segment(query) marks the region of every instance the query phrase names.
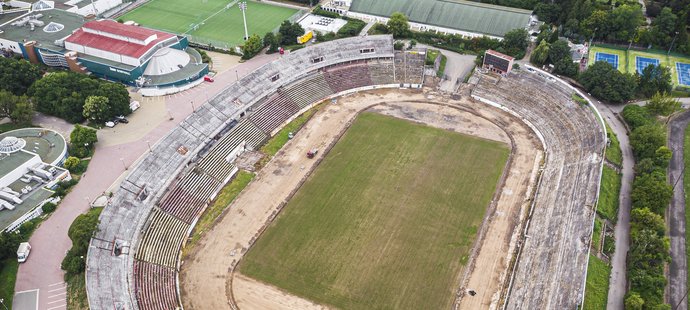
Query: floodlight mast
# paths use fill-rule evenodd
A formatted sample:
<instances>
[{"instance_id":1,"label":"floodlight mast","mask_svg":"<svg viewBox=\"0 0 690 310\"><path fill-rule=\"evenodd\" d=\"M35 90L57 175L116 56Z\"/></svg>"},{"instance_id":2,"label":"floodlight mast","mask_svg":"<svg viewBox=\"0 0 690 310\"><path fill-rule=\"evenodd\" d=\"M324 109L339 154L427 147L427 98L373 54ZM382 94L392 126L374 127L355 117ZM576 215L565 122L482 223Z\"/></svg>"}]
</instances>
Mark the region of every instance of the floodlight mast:
<instances>
[{"instance_id":1,"label":"floodlight mast","mask_svg":"<svg viewBox=\"0 0 690 310\"><path fill-rule=\"evenodd\" d=\"M245 12L247 9L247 2L245 1L243 1L239 3L239 7L242 12L244 24L245 35L244 39L247 40L249 36L248 35L247 24L246 20L246 16Z\"/></svg>"}]
</instances>

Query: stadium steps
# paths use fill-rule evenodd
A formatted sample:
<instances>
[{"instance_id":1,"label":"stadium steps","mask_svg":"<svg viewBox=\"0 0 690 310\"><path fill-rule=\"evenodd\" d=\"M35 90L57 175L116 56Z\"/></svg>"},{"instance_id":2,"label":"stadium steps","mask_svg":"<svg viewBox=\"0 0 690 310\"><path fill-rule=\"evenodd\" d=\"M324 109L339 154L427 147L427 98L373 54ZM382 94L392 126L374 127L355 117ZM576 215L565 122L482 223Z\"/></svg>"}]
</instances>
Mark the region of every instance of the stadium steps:
<instances>
[{"instance_id":1,"label":"stadium steps","mask_svg":"<svg viewBox=\"0 0 690 310\"><path fill-rule=\"evenodd\" d=\"M270 98L249 117L252 122L259 128L266 133L269 134L284 122L297 113L300 109L297 105L290 100L290 98L280 93L278 93Z\"/></svg>"},{"instance_id":2,"label":"stadium steps","mask_svg":"<svg viewBox=\"0 0 690 310\"><path fill-rule=\"evenodd\" d=\"M283 92L286 95L302 109L313 103L317 102L333 94L334 93L322 74L318 72L299 81L285 88Z\"/></svg>"},{"instance_id":3,"label":"stadium steps","mask_svg":"<svg viewBox=\"0 0 690 310\"><path fill-rule=\"evenodd\" d=\"M394 75L395 71L395 67L393 61L374 60L368 61L368 69L370 76L371 81L376 85L391 84L395 83Z\"/></svg>"},{"instance_id":4,"label":"stadium steps","mask_svg":"<svg viewBox=\"0 0 690 310\"><path fill-rule=\"evenodd\" d=\"M358 62L351 64L343 65L331 67L325 70L323 74L326 80L334 92L338 93L343 91L365 86L372 85L369 75L367 63Z\"/></svg>"},{"instance_id":5,"label":"stadium steps","mask_svg":"<svg viewBox=\"0 0 690 310\"><path fill-rule=\"evenodd\" d=\"M208 202L214 190L218 188L221 182L206 174L192 171L182 178L172 191L169 191L167 195L161 200L160 209L172 215L189 224L191 224Z\"/></svg>"},{"instance_id":6,"label":"stadium steps","mask_svg":"<svg viewBox=\"0 0 690 310\"><path fill-rule=\"evenodd\" d=\"M253 150L257 148L264 142L267 137L265 133L258 128L248 120L243 120L225 135L219 141L199 163L197 167L220 181L224 180L234 167L231 163L228 163L225 159L232 151L244 141L248 142L245 148Z\"/></svg>"},{"instance_id":7,"label":"stadium steps","mask_svg":"<svg viewBox=\"0 0 690 310\"><path fill-rule=\"evenodd\" d=\"M178 308L178 302L176 292L176 280L175 269L162 266L142 261L135 260L133 268L134 269L135 295L140 310L169 310Z\"/></svg>"},{"instance_id":8,"label":"stadium steps","mask_svg":"<svg viewBox=\"0 0 690 310\"><path fill-rule=\"evenodd\" d=\"M150 216L150 221L148 226L145 230L135 256L136 259L172 268L176 268L177 259L181 244L183 243L190 225L171 215L158 209L154 208Z\"/></svg>"}]
</instances>

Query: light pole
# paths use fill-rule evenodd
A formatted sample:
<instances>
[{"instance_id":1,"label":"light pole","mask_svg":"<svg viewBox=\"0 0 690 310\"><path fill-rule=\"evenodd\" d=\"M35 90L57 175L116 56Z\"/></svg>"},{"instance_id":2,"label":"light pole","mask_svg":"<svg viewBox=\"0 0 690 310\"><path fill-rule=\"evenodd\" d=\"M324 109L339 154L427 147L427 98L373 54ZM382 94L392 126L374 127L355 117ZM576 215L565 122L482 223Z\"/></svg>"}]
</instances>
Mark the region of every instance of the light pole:
<instances>
[{"instance_id":1,"label":"light pole","mask_svg":"<svg viewBox=\"0 0 690 310\"><path fill-rule=\"evenodd\" d=\"M148 139L146 142L148 146L150 154L152 152L151 145L150 146L150 142Z\"/></svg>"},{"instance_id":2,"label":"light pole","mask_svg":"<svg viewBox=\"0 0 690 310\"><path fill-rule=\"evenodd\" d=\"M248 38L248 32L247 27L246 16L245 12L247 9L247 2L245 1L243 1L239 3L239 7L242 12L243 19L244 23L245 36L244 39L247 40Z\"/></svg>"},{"instance_id":3,"label":"light pole","mask_svg":"<svg viewBox=\"0 0 690 310\"><path fill-rule=\"evenodd\" d=\"M128 168L125 163L123 158L120 158L120 160L125 170L128 170Z\"/></svg>"},{"instance_id":4,"label":"light pole","mask_svg":"<svg viewBox=\"0 0 690 310\"><path fill-rule=\"evenodd\" d=\"M674 37L670 46L667 53L667 57L669 55L672 48L679 33L680 32L676 31Z\"/></svg>"},{"instance_id":5,"label":"light pole","mask_svg":"<svg viewBox=\"0 0 690 310\"><path fill-rule=\"evenodd\" d=\"M4 304L4 299L0 299L0 304L2 304L5 310L8 310L7 306Z\"/></svg>"},{"instance_id":6,"label":"light pole","mask_svg":"<svg viewBox=\"0 0 690 310\"><path fill-rule=\"evenodd\" d=\"M192 108L193 113L195 110L194 102L192 101L190 101Z\"/></svg>"}]
</instances>

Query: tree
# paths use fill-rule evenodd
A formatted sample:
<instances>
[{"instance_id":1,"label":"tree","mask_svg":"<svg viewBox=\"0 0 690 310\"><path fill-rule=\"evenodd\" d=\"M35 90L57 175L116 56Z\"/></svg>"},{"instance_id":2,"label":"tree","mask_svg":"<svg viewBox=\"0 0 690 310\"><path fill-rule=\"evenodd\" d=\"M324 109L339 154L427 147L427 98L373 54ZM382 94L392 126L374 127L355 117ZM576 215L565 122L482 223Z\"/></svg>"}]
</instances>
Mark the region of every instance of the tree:
<instances>
[{"instance_id":1,"label":"tree","mask_svg":"<svg viewBox=\"0 0 690 310\"><path fill-rule=\"evenodd\" d=\"M639 27L645 23L644 17L640 8L637 4L634 5L624 4L613 9L609 15L609 24L611 28L608 34L608 38L614 40L625 42L631 41L635 36Z\"/></svg>"},{"instance_id":2,"label":"tree","mask_svg":"<svg viewBox=\"0 0 690 310\"><path fill-rule=\"evenodd\" d=\"M647 208L636 208L631 211L631 222L632 230L637 231L644 229L649 229L655 231L658 235L663 236L665 233L666 227L664 219L661 215L654 213Z\"/></svg>"},{"instance_id":3,"label":"tree","mask_svg":"<svg viewBox=\"0 0 690 310\"><path fill-rule=\"evenodd\" d=\"M119 83L103 81L99 81L98 89L94 91L93 95L100 96L108 98L109 104L108 115L107 113L105 119L109 119L121 115L125 116L132 113L130 106L130 96L125 86Z\"/></svg>"},{"instance_id":4,"label":"tree","mask_svg":"<svg viewBox=\"0 0 690 310\"><path fill-rule=\"evenodd\" d=\"M544 65L549 56L550 44L547 40L542 40L539 44L533 51L530 57L530 61L535 64L539 66L540 66Z\"/></svg>"},{"instance_id":5,"label":"tree","mask_svg":"<svg viewBox=\"0 0 690 310\"><path fill-rule=\"evenodd\" d=\"M33 105L26 96L21 96L15 106L14 110L10 115L11 120L18 124L27 125L31 125L35 111L34 110Z\"/></svg>"},{"instance_id":6,"label":"tree","mask_svg":"<svg viewBox=\"0 0 690 310\"><path fill-rule=\"evenodd\" d=\"M651 124L638 127L633 130L630 136L630 143L633 149L633 152L637 159L650 158L654 158L656 150L660 147L665 145L666 139L666 132L662 126L652 124Z\"/></svg>"},{"instance_id":7,"label":"tree","mask_svg":"<svg viewBox=\"0 0 690 310\"><path fill-rule=\"evenodd\" d=\"M636 105L626 105L622 112L622 115L627 124L631 127L632 130L636 129L636 128L650 123L650 116L648 113L646 108Z\"/></svg>"},{"instance_id":8,"label":"tree","mask_svg":"<svg viewBox=\"0 0 690 310\"><path fill-rule=\"evenodd\" d=\"M663 172L655 171L651 173L641 175L635 178L634 184L631 195L632 204L634 208L647 208L657 214L663 214L663 213L673 194L672 186L666 183L666 178Z\"/></svg>"},{"instance_id":9,"label":"tree","mask_svg":"<svg viewBox=\"0 0 690 310\"><path fill-rule=\"evenodd\" d=\"M78 216L70 226L68 234L72 242L72 247L62 261L61 268L66 271L68 276L78 274L84 271L85 267L85 257L87 253L89 244L91 238L98 229L100 209L92 209L88 212Z\"/></svg>"},{"instance_id":10,"label":"tree","mask_svg":"<svg viewBox=\"0 0 690 310\"><path fill-rule=\"evenodd\" d=\"M559 40L551 44L549 51L549 61L553 64L555 64L567 56L570 56L570 47L568 45L567 41L563 40ZM572 58L570 57L571 61L572 63Z\"/></svg>"},{"instance_id":11,"label":"tree","mask_svg":"<svg viewBox=\"0 0 690 310\"><path fill-rule=\"evenodd\" d=\"M503 43L503 47L508 55L512 56L519 59L524 57L526 49L529 43L529 34L526 29L518 28L520 29L515 29L508 32L504 35Z\"/></svg>"},{"instance_id":12,"label":"tree","mask_svg":"<svg viewBox=\"0 0 690 310\"><path fill-rule=\"evenodd\" d=\"M80 159L76 157L72 156L70 156L64 161L63 165L65 168L71 171L79 165L80 161Z\"/></svg>"},{"instance_id":13,"label":"tree","mask_svg":"<svg viewBox=\"0 0 690 310\"><path fill-rule=\"evenodd\" d=\"M578 63L574 62L573 61L570 55L567 55L561 59L554 64L554 73L563 75L571 77L575 77L578 72Z\"/></svg>"},{"instance_id":14,"label":"tree","mask_svg":"<svg viewBox=\"0 0 690 310\"><path fill-rule=\"evenodd\" d=\"M648 102L646 106L647 111L654 115L662 115L667 116L680 108L680 102L665 93L663 94L657 92Z\"/></svg>"},{"instance_id":15,"label":"tree","mask_svg":"<svg viewBox=\"0 0 690 310\"><path fill-rule=\"evenodd\" d=\"M82 158L88 156L89 151L94 145L98 140L96 130L85 127L76 124L70 135L71 152L77 157L81 157Z\"/></svg>"},{"instance_id":16,"label":"tree","mask_svg":"<svg viewBox=\"0 0 690 310\"><path fill-rule=\"evenodd\" d=\"M637 85L637 81L633 75L629 74L625 74L615 69L608 63L603 61L599 61L590 66L586 71L580 74L579 81L589 93L600 99L616 103L621 103L633 98Z\"/></svg>"},{"instance_id":17,"label":"tree","mask_svg":"<svg viewBox=\"0 0 690 310\"><path fill-rule=\"evenodd\" d=\"M292 23L286 19L279 28L279 32L282 44L287 45L292 45L296 44L297 37L304 35L305 31L298 23Z\"/></svg>"},{"instance_id":18,"label":"tree","mask_svg":"<svg viewBox=\"0 0 690 310\"><path fill-rule=\"evenodd\" d=\"M659 92L670 92L672 89L671 75L669 67L663 66L650 65L643 69L642 73L639 78L639 92L646 97L650 97Z\"/></svg>"},{"instance_id":19,"label":"tree","mask_svg":"<svg viewBox=\"0 0 690 310\"><path fill-rule=\"evenodd\" d=\"M679 18L675 15L670 7L664 7L660 12L658 16L652 21L651 36L651 43L660 47L665 48L669 46L671 42L675 32L677 28L676 25Z\"/></svg>"},{"instance_id":20,"label":"tree","mask_svg":"<svg viewBox=\"0 0 690 310\"><path fill-rule=\"evenodd\" d=\"M626 295L628 295L625 299L625 309L630 310L642 310L644 305L644 300L640 297L638 293L634 292L630 292Z\"/></svg>"},{"instance_id":21,"label":"tree","mask_svg":"<svg viewBox=\"0 0 690 310\"><path fill-rule=\"evenodd\" d=\"M539 20L543 21L548 24L552 24L558 21L558 19L561 13L561 8L559 5L552 3L538 3L534 8L534 12L539 18Z\"/></svg>"},{"instance_id":22,"label":"tree","mask_svg":"<svg viewBox=\"0 0 690 310\"><path fill-rule=\"evenodd\" d=\"M23 59L16 60L18 59L0 57L0 88L8 91L18 96L26 94L27 90L34 82L40 78L41 74L39 67Z\"/></svg>"},{"instance_id":23,"label":"tree","mask_svg":"<svg viewBox=\"0 0 690 310\"><path fill-rule=\"evenodd\" d=\"M101 123L107 120L110 113L109 108L109 100L107 97L99 96L91 96L86 99L83 109L83 116L87 119L95 123Z\"/></svg>"},{"instance_id":24,"label":"tree","mask_svg":"<svg viewBox=\"0 0 690 310\"><path fill-rule=\"evenodd\" d=\"M249 39L245 41L244 45L242 47L242 59L249 59L253 57L260 52L263 47L262 46L262 42L261 38L257 35L255 34L251 34L253 35L250 35Z\"/></svg>"},{"instance_id":25,"label":"tree","mask_svg":"<svg viewBox=\"0 0 690 310\"><path fill-rule=\"evenodd\" d=\"M390 17L387 23L387 27L391 34L393 34L394 38L403 38L409 35L410 29L407 16L400 12L394 12Z\"/></svg>"},{"instance_id":26,"label":"tree","mask_svg":"<svg viewBox=\"0 0 690 310\"><path fill-rule=\"evenodd\" d=\"M8 91L0 90L0 118L9 117L14 110L19 100L19 97Z\"/></svg>"},{"instance_id":27,"label":"tree","mask_svg":"<svg viewBox=\"0 0 690 310\"><path fill-rule=\"evenodd\" d=\"M670 163L670 161L672 157L672 152L669 148L665 146L661 146L655 151L655 155L654 159L655 161L655 165L664 169L667 169Z\"/></svg>"},{"instance_id":28,"label":"tree","mask_svg":"<svg viewBox=\"0 0 690 310\"><path fill-rule=\"evenodd\" d=\"M274 53L278 51L280 43L278 35L277 37L273 32L269 32L267 33L266 33L263 39L263 45L264 47L268 47L268 49L267 53Z\"/></svg>"},{"instance_id":29,"label":"tree","mask_svg":"<svg viewBox=\"0 0 690 310\"><path fill-rule=\"evenodd\" d=\"M609 13L603 10L597 10L592 13L592 15L582 21L580 25L580 34L588 38L594 36L594 38L604 38L608 35L610 26Z\"/></svg>"}]
</instances>

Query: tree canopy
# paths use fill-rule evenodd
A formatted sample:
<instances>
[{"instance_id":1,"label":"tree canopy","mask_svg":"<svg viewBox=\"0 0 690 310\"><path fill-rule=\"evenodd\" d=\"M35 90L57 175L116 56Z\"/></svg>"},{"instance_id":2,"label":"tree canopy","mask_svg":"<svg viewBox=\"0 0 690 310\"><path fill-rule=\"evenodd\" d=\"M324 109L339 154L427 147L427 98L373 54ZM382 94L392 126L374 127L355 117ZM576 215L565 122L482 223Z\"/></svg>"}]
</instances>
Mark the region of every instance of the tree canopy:
<instances>
[{"instance_id":1,"label":"tree canopy","mask_svg":"<svg viewBox=\"0 0 690 310\"><path fill-rule=\"evenodd\" d=\"M529 33L524 29L515 29L506 33L503 40L503 48L507 54L516 58L520 59L524 57L527 47L529 43Z\"/></svg>"},{"instance_id":2,"label":"tree canopy","mask_svg":"<svg viewBox=\"0 0 690 310\"><path fill-rule=\"evenodd\" d=\"M249 59L253 57L259 53L263 47L262 39L256 34L252 34L244 43L241 48L243 53L242 58L245 59Z\"/></svg>"},{"instance_id":3,"label":"tree canopy","mask_svg":"<svg viewBox=\"0 0 690 310\"><path fill-rule=\"evenodd\" d=\"M129 106L129 94L124 85L117 83L109 82L89 77L89 76L72 72L56 72L47 75L33 84L30 88L28 92L32 97L37 110L41 112L59 117L73 123L78 123L85 120L83 110L86 98L93 96L100 96L108 98L109 106L105 119L120 115L127 115L131 113Z\"/></svg>"},{"instance_id":4,"label":"tree canopy","mask_svg":"<svg viewBox=\"0 0 690 310\"><path fill-rule=\"evenodd\" d=\"M40 78L41 74L39 67L23 59L4 58L0 56L0 90L5 90L10 92L15 95L24 95L33 83Z\"/></svg>"},{"instance_id":5,"label":"tree canopy","mask_svg":"<svg viewBox=\"0 0 690 310\"><path fill-rule=\"evenodd\" d=\"M409 34L410 28L407 16L400 12L394 12L390 17L387 23L387 27L390 33L393 34L394 38L401 38L405 37Z\"/></svg>"},{"instance_id":6,"label":"tree canopy","mask_svg":"<svg viewBox=\"0 0 690 310\"><path fill-rule=\"evenodd\" d=\"M639 82L638 91L645 97L650 97L659 92L664 93L672 91L671 73L669 67L663 66L650 65L644 68L642 73L639 77Z\"/></svg>"},{"instance_id":7,"label":"tree canopy","mask_svg":"<svg viewBox=\"0 0 690 310\"><path fill-rule=\"evenodd\" d=\"M603 61L599 61L590 66L586 71L580 74L579 81L589 93L600 99L616 103L620 103L625 102L633 98L637 87L637 81L633 75L621 72L615 69L608 63Z\"/></svg>"}]
</instances>

